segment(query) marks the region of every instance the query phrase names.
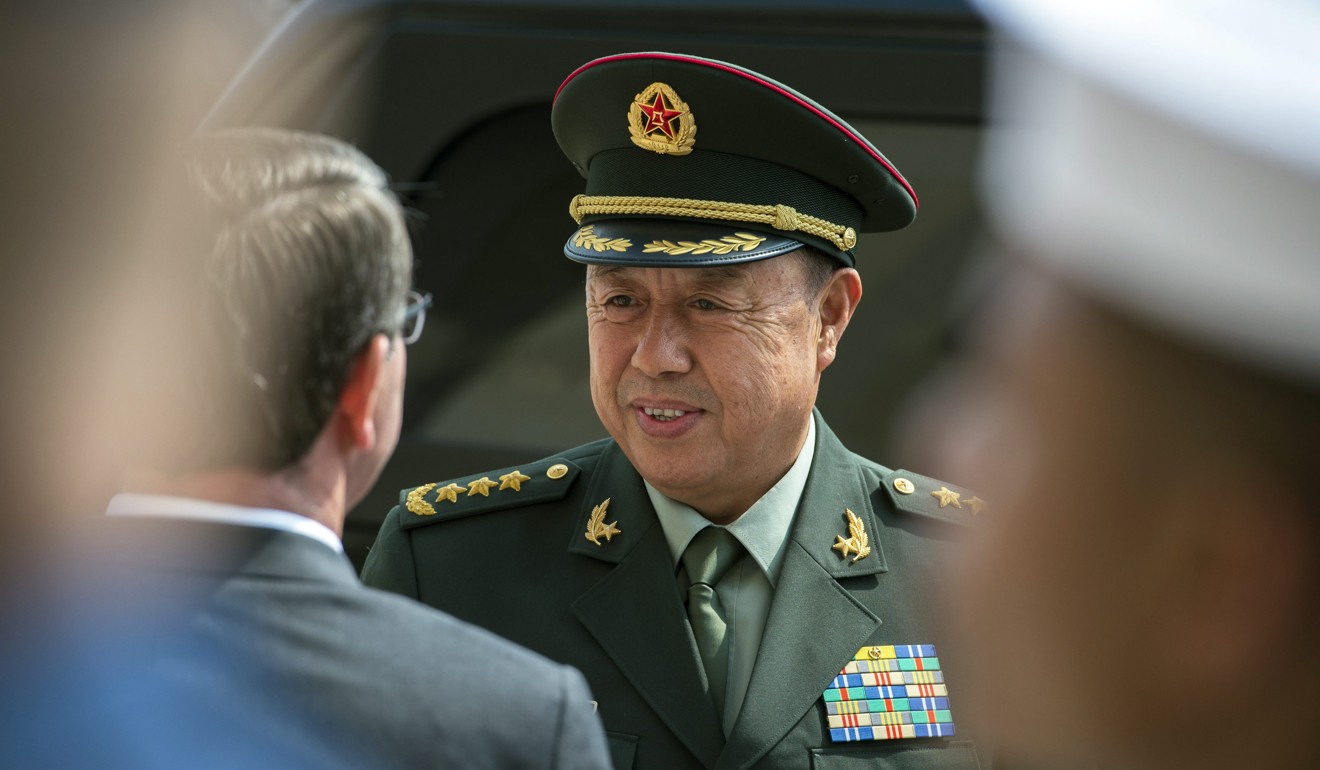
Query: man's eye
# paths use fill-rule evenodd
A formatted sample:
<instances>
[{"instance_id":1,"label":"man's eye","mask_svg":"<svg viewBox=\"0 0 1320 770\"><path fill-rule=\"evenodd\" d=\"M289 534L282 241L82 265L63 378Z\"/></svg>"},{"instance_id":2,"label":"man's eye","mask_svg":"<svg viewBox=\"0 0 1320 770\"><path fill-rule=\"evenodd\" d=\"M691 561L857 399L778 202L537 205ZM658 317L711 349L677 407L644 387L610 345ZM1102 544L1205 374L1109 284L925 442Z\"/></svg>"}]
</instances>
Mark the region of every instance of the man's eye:
<instances>
[{"instance_id":1,"label":"man's eye","mask_svg":"<svg viewBox=\"0 0 1320 770\"><path fill-rule=\"evenodd\" d=\"M635 302L635 298L625 295L617 295L606 299L606 305L614 307L623 308L632 306Z\"/></svg>"},{"instance_id":2,"label":"man's eye","mask_svg":"<svg viewBox=\"0 0 1320 770\"><path fill-rule=\"evenodd\" d=\"M699 309L704 310L714 310L719 309L719 305L709 299L701 298L694 301L693 305Z\"/></svg>"}]
</instances>

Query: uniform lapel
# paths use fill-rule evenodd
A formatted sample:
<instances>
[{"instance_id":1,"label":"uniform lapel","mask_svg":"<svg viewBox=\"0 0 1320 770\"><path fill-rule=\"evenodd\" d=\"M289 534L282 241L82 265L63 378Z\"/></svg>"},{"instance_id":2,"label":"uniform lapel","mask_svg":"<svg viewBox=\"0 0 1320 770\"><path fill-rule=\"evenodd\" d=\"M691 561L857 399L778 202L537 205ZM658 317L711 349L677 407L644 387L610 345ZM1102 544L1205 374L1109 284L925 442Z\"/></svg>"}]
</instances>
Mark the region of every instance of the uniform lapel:
<instances>
[{"instance_id":1,"label":"uniform lapel","mask_svg":"<svg viewBox=\"0 0 1320 770\"><path fill-rule=\"evenodd\" d=\"M573 604L575 614L656 713L685 746L707 767L714 767L724 741L696 649L672 574L674 568L663 533L640 478L615 444L602 456L600 469L594 476L580 526L568 550L617 565ZM593 510L608 498L610 502L603 523L614 523L621 532L598 546L583 536Z\"/></svg>"},{"instance_id":2,"label":"uniform lapel","mask_svg":"<svg viewBox=\"0 0 1320 770\"><path fill-rule=\"evenodd\" d=\"M881 620L842 587L836 578L872 576L887 570L866 485L858 463L817 415L817 445L812 467L794 523L767 624L742 710L718 763L717 770L740 770L754 763L782 739L812 707L835 676L880 626ZM831 548L836 536L849 537L845 508L858 516L869 538L870 554L855 563Z\"/></svg>"}]
</instances>

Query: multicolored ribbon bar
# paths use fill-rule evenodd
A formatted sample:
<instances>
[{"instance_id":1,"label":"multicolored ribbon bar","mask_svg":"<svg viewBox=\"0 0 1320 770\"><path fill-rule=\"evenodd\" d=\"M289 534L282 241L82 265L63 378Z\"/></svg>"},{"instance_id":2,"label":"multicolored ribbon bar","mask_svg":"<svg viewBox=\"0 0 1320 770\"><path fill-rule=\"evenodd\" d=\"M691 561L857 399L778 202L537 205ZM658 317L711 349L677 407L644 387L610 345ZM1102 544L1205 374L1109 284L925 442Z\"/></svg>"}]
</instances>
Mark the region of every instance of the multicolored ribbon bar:
<instances>
[{"instance_id":1,"label":"multicolored ribbon bar","mask_svg":"<svg viewBox=\"0 0 1320 770\"><path fill-rule=\"evenodd\" d=\"M949 737L955 734L943 672L933 645L878 645L862 648L823 692L829 731L832 741L846 742Z\"/></svg>"}]
</instances>

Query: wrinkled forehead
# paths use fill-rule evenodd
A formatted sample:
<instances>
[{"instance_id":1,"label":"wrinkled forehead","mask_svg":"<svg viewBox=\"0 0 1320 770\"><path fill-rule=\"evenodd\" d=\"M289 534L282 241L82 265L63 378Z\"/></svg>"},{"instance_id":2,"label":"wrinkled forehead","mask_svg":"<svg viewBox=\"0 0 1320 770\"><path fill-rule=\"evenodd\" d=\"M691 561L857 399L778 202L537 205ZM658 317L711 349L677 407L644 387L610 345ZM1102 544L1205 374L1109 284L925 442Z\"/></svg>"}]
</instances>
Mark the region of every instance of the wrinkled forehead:
<instances>
[{"instance_id":1,"label":"wrinkled forehead","mask_svg":"<svg viewBox=\"0 0 1320 770\"><path fill-rule=\"evenodd\" d=\"M757 283L756 276L765 272L761 262L748 264L706 267L641 267L613 264L593 264L587 266L587 281L602 284L635 284L666 283L678 285L720 286L727 287L750 287ZM781 269L777 264L772 269Z\"/></svg>"}]
</instances>

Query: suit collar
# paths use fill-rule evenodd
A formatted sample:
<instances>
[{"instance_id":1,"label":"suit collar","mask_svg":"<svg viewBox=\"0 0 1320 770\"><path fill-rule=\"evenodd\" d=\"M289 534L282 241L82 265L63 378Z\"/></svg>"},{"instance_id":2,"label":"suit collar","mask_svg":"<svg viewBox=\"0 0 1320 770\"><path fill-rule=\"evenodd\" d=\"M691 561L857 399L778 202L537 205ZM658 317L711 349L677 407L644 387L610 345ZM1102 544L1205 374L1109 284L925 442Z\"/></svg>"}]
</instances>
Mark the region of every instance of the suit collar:
<instances>
[{"instance_id":1,"label":"suit collar","mask_svg":"<svg viewBox=\"0 0 1320 770\"><path fill-rule=\"evenodd\" d=\"M320 581L347 586L361 585L347 557L308 537L275 529L190 520L122 515L108 518L103 522L108 535L107 558L119 565L132 568L152 568L184 573L207 574L223 577L240 574L255 577Z\"/></svg>"},{"instance_id":2,"label":"suit collar","mask_svg":"<svg viewBox=\"0 0 1320 770\"><path fill-rule=\"evenodd\" d=\"M311 538L339 553L343 553L342 541L335 533L323 524L308 517L285 510L251 507L195 498L137 493L118 493L110 500L106 512L108 516L131 516L186 520L266 528L290 532Z\"/></svg>"}]
</instances>

